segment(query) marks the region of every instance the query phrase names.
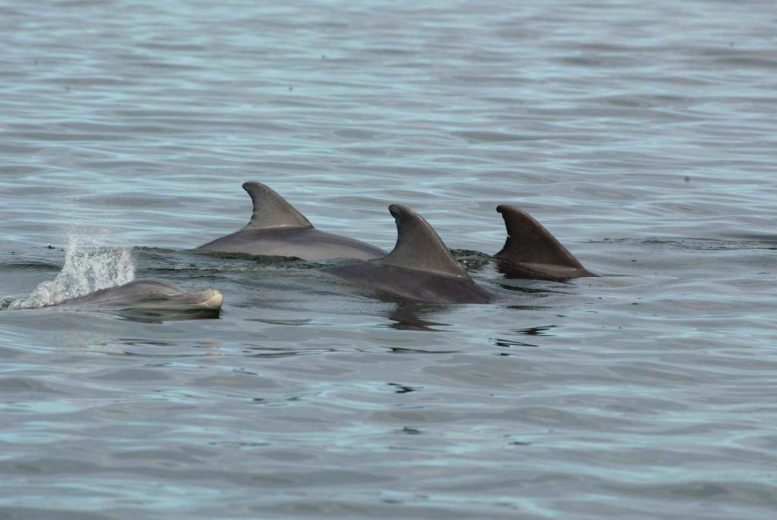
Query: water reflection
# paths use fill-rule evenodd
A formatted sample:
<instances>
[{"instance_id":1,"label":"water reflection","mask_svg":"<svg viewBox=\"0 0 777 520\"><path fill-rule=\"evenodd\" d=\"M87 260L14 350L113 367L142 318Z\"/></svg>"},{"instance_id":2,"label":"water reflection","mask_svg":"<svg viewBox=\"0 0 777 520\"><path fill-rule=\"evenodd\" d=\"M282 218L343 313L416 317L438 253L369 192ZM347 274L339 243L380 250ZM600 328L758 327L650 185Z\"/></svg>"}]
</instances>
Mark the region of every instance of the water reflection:
<instances>
[{"instance_id":1,"label":"water reflection","mask_svg":"<svg viewBox=\"0 0 777 520\"><path fill-rule=\"evenodd\" d=\"M204 319L219 319L221 315L221 309L191 309L169 310L161 310L137 308L127 308L106 311L110 313L130 321L158 324L167 321L195 320Z\"/></svg>"},{"instance_id":2,"label":"water reflection","mask_svg":"<svg viewBox=\"0 0 777 520\"><path fill-rule=\"evenodd\" d=\"M446 327L450 324L428 320L423 317L435 311L439 311L441 307L421 304L409 303L397 303L386 317L394 323L389 323L388 326L397 330L416 330L429 331L440 330L435 327Z\"/></svg>"},{"instance_id":3,"label":"water reflection","mask_svg":"<svg viewBox=\"0 0 777 520\"><path fill-rule=\"evenodd\" d=\"M495 338L494 343L496 346L508 348L515 346L528 347L538 347L539 345L532 343L523 342L519 341L506 339L502 338Z\"/></svg>"},{"instance_id":4,"label":"water reflection","mask_svg":"<svg viewBox=\"0 0 777 520\"><path fill-rule=\"evenodd\" d=\"M497 337L493 339L495 346L504 348L521 347L529 347L536 348L540 346L540 345L534 342L530 342L523 340L500 337ZM524 328L511 331L512 334L527 336L551 336L548 331L556 327L556 325L547 325Z\"/></svg>"},{"instance_id":5,"label":"water reflection","mask_svg":"<svg viewBox=\"0 0 777 520\"><path fill-rule=\"evenodd\" d=\"M414 392L419 389L413 387L396 383L390 382L389 381L388 385L395 388L395 392L393 393L400 394L404 394Z\"/></svg>"},{"instance_id":6,"label":"water reflection","mask_svg":"<svg viewBox=\"0 0 777 520\"><path fill-rule=\"evenodd\" d=\"M126 337L128 338L118 338L114 341L101 343L105 346L113 346L118 344L119 349L114 352L106 352L107 355L134 356L148 358L184 358L217 356L221 354L223 346L222 342L212 340L194 341L179 340L171 341L156 339ZM161 346L165 348L160 350Z\"/></svg>"},{"instance_id":7,"label":"water reflection","mask_svg":"<svg viewBox=\"0 0 777 520\"><path fill-rule=\"evenodd\" d=\"M389 347L389 351L392 353L405 354L405 353L416 354L420 353L427 354L447 354L459 352L456 350L432 350L417 348L395 347Z\"/></svg>"},{"instance_id":8,"label":"water reflection","mask_svg":"<svg viewBox=\"0 0 777 520\"><path fill-rule=\"evenodd\" d=\"M516 333L529 335L534 336L551 336L551 334L547 334L546 332L557 327L556 325L549 325L543 326L531 327L523 329L519 329L515 331Z\"/></svg>"},{"instance_id":9,"label":"water reflection","mask_svg":"<svg viewBox=\"0 0 777 520\"><path fill-rule=\"evenodd\" d=\"M273 358L279 358L300 356L307 355L316 355L331 352L336 352L337 349L328 347L302 348L295 346L284 348L261 346L252 346L247 348L244 352L248 357L272 359Z\"/></svg>"}]
</instances>

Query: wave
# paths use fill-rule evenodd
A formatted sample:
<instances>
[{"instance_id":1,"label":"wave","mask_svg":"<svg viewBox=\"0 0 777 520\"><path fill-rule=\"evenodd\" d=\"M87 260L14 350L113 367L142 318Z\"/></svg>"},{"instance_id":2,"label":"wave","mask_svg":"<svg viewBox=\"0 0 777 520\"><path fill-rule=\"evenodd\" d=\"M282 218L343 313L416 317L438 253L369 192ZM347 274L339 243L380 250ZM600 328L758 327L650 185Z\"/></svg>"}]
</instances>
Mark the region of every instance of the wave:
<instances>
[{"instance_id":1,"label":"wave","mask_svg":"<svg viewBox=\"0 0 777 520\"><path fill-rule=\"evenodd\" d=\"M135 265L129 249L119 249L101 248L86 236L70 235L66 249L64 265L54 280L41 282L28 297L14 300L8 305L10 309L36 308L54 305L67 299L84 295L102 289L127 283L135 279Z\"/></svg>"}]
</instances>

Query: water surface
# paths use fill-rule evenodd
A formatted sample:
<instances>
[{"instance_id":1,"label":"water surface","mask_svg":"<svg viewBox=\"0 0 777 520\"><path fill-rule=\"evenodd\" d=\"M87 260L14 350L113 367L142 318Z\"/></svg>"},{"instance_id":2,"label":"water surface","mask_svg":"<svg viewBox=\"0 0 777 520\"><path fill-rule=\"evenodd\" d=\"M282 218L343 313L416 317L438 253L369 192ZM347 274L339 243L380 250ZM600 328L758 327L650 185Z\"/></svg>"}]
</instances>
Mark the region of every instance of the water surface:
<instances>
[{"instance_id":1,"label":"water surface","mask_svg":"<svg viewBox=\"0 0 777 520\"><path fill-rule=\"evenodd\" d=\"M0 516L10 518L576 518L772 518L777 504L777 328L775 322L777 111L777 9L772 2L538 2L510 6L504 2L384 3L305 2L270 7L250 2L82 2L0 3L0 299L24 298L61 271L71 236L116 252L131 246L135 276L164 279L192 289L216 286L227 298L221 320L146 323L105 314L34 310L0 312ZM471 275L507 299L495 305L411 306L370 300L324 278L306 263L200 255L187 250L243 226L251 204L239 186L246 180L264 181L290 200L318 227L390 249L397 235L387 204L403 203L422 213L462 259L498 251L506 235L496 205L518 204L544 223L589 269L605 276L567 282L505 281L488 262Z\"/></svg>"}]
</instances>

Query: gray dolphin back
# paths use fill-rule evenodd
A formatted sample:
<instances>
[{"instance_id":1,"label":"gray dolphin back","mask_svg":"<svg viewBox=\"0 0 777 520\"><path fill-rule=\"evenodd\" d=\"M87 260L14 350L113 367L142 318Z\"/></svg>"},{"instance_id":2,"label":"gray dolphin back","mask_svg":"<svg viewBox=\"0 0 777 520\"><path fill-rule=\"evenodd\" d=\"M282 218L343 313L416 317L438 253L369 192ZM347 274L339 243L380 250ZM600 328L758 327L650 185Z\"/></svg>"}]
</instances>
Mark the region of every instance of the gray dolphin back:
<instances>
[{"instance_id":1,"label":"gray dolphin back","mask_svg":"<svg viewBox=\"0 0 777 520\"><path fill-rule=\"evenodd\" d=\"M372 296L391 301L427 303L486 303L493 300L494 295L473 281L452 255L432 227L420 216L405 206L391 205L389 209L397 224L398 236L396 246L386 257L344 266L324 269L323 272L346 280L361 287Z\"/></svg>"},{"instance_id":2,"label":"gray dolphin back","mask_svg":"<svg viewBox=\"0 0 777 520\"><path fill-rule=\"evenodd\" d=\"M242 229L199 246L197 250L269 256L296 257L304 260L315 261L343 258L366 260L385 256L385 251L355 239L318 230L296 209L282 197L269 187L259 182L245 182L243 187L252 199L253 209L251 220Z\"/></svg>"},{"instance_id":3,"label":"gray dolphin back","mask_svg":"<svg viewBox=\"0 0 777 520\"><path fill-rule=\"evenodd\" d=\"M468 276L464 270L450 252L437 233L425 219L407 207L397 204L389 205L389 210L396 221L398 236L395 248L384 258L375 261L383 264L409 268L451 276Z\"/></svg>"},{"instance_id":4,"label":"gray dolphin back","mask_svg":"<svg viewBox=\"0 0 777 520\"><path fill-rule=\"evenodd\" d=\"M269 187L264 184L254 181L244 183L242 187L251 197L253 208L251 219L245 229L292 228L306 229L314 226L297 210L281 196Z\"/></svg>"},{"instance_id":5,"label":"gray dolphin back","mask_svg":"<svg viewBox=\"0 0 777 520\"><path fill-rule=\"evenodd\" d=\"M555 280L562 280L585 276L597 276L585 269L578 259L574 256L541 224L525 211L517 207L508 205L499 205L496 210L503 216L508 236L504 246L495 256L500 261L499 266L500 270L509 276Z\"/></svg>"},{"instance_id":6,"label":"gray dolphin back","mask_svg":"<svg viewBox=\"0 0 777 520\"><path fill-rule=\"evenodd\" d=\"M61 301L51 305L72 310L78 310L110 312L129 319L144 321L160 321L209 318L219 318L223 300L223 294L215 289L188 291L169 283L156 280L135 280L122 285L101 289L88 294Z\"/></svg>"}]
</instances>

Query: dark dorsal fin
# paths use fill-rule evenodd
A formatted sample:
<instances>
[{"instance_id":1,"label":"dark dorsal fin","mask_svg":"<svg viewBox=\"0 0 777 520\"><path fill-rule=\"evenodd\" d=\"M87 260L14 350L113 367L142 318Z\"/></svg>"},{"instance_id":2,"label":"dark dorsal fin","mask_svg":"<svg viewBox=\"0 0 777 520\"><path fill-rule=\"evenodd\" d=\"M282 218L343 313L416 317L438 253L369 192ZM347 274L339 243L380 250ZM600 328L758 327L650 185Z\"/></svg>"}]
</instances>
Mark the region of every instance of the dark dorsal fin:
<instances>
[{"instance_id":1,"label":"dark dorsal fin","mask_svg":"<svg viewBox=\"0 0 777 520\"><path fill-rule=\"evenodd\" d=\"M252 217L246 228L256 229L271 228L313 228L312 224L298 211L282 197L269 187L259 182L246 182L242 186L252 199L253 207Z\"/></svg>"},{"instance_id":2,"label":"dark dorsal fin","mask_svg":"<svg viewBox=\"0 0 777 520\"><path fill-rule=\"evenodd\" d=\"M398 233L397 241L393 250L385 257L373 262L386 264L418 270L428 271L451 276L469 276L451 254L446 246L428 222L412 210L402 205L394 204L389 206L389 210L396 222Z\"/></svg>"},{"instance_id":3,"label":"dark dorsal fin","mask_svg":"<svg viewBox=\"0 0 777 520\"><path fill-rule=\"evenodd\" d=\"M498 258L518 263L544 264L561 266L585 270L580 262L546 229L536 220L524 211L514 206L504 205L499 205L496 210L503 215L508 236L504 246L495 256Z\"/></svg>"}]
</instances>

